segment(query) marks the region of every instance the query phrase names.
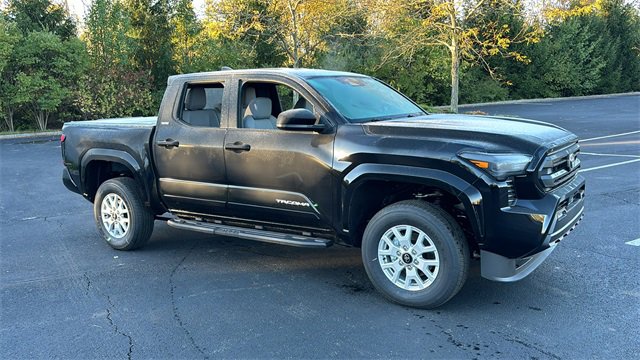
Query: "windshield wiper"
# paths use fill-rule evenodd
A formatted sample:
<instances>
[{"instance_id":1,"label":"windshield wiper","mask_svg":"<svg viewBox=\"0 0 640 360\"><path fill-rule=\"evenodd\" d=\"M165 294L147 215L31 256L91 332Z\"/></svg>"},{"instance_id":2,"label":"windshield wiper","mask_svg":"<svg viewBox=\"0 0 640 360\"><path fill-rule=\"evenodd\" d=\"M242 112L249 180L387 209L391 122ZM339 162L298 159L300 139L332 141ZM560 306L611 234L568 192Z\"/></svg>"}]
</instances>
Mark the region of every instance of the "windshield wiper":
<instances>
[{"instance_id":1,"label":"windshield wiper","mask_svg":"<svg viewBox=\"0 0 640 360\"><path fill-rule=\"evenodd\" d=\"M425 115L424 113L421 112L417 113L413 113L394 115L384 117L374 118L364 121L366 122L374 122L390 120L415 117Z\"/></svg>"}]
</instances>

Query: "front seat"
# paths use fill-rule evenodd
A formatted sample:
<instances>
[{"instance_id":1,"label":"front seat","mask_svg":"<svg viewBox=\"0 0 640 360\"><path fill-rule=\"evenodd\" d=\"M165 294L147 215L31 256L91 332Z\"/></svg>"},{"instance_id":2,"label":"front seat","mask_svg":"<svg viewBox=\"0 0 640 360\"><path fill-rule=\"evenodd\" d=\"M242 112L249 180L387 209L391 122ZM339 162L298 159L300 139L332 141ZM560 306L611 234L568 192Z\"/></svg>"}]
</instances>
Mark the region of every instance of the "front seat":
<instances>
[{"instance_id":1,"label":"front seat","mask_svg":"<svg viewBox=\"0 0 640 360\"><path fill-rule=\"evenodd\" d=\"M276 129L276 118L271 115L272 107L271 99L264 97L258 97L251 101L248 105L243 118L243 128L268 129Z\"/></svg>"},{"instance_id":2,"label":"front seat","mask_svg":"<svg viewBox=\"0 0 640 360\"><path fill-rule=\"evenodd\" d=\"M213 109L204 109L206 104L206 96L205 89L201 87L195 87L190 89L187 95L185 107L185 111L183 111L183 120L188 123L194 126L213 127L220 127L220 121Z\"/></svg>"}]
</instances>

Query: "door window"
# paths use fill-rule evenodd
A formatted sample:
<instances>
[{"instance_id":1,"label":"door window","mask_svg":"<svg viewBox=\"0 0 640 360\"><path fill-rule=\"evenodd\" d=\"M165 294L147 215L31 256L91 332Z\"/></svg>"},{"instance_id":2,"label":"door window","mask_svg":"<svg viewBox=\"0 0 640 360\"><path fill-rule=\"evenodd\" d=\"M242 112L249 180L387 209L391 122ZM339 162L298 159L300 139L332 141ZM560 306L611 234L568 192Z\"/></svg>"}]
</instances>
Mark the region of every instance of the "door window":
<instances>
[{"instance_id":1,"label":"door window","mask_svg":"<svg viewBox=\"0 0 640 360\"><path fill-rule=\"evenodd\" d=\"M192 126L205 127L220 127L221 119L221 113L224 88L223 84L219 83L212 83L210 84L190 84L187 86L180 118L184 122Z\"/></svg>"},{"instance_id":2,"label":"door window","mask_svg":"<svg viewBox=\"0 0 640 360\"><path fill-rule=\"evenodd\" d=\"M247 82L242 87L241 97L240 120L238 127L243 128L266 129L276 129L276 120L279 114L283 111L296 108L306 108L313 112L314 108L311 102L307 101L300 93L287 85L274 83Z\"/></svg>"}]
</instances>

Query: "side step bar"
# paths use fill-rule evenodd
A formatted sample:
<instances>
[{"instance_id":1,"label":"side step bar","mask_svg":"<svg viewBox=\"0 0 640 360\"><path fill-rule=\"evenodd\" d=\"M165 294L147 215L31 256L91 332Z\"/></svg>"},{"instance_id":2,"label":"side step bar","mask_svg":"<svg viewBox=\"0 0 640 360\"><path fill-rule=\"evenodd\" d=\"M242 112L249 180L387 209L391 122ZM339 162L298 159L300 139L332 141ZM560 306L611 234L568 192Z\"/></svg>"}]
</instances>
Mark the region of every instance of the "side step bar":
<instances>
[{"instance_id":1,"label":"side step bar","mask_svg":"<svg viewBox=\"0 0 640 360\"><path fill-rule=\"evenodd\" d=\"M258 241L299 247L316 248L325 248L333 245L333 241L329 239L317 238L263 230L253 229L217 224L180 219L175 218L167 221L168 225L175 228L195 231L215 235L226 236Z\"/></svg>"}]
</instances>

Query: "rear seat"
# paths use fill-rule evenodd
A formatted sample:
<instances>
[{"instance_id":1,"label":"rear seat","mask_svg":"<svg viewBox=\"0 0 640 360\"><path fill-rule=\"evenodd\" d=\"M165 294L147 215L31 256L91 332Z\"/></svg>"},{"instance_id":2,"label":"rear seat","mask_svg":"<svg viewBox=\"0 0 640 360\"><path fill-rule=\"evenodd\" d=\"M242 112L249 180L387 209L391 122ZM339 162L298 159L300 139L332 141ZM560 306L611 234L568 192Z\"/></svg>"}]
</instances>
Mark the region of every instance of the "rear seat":
<instances>
[{"instance_id":1,"label":"rear seat","mask_svg":"<svg viewBox=\"0 0 640 360\"><path fill-rule=\"evenodd\" d=\"M220 127L220 115L213 109L204 109L207 102L205 90L203 87L195 87L188 90L186 102L185 103L185 109L182 115L182 120L194 126L211 127Z\"/></svg>"}]
</instances>

